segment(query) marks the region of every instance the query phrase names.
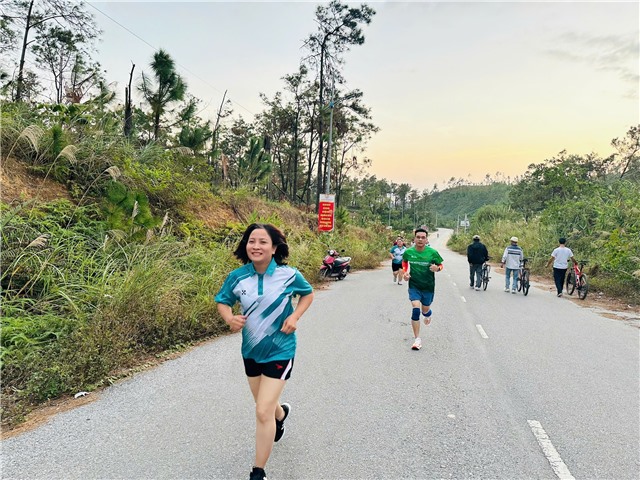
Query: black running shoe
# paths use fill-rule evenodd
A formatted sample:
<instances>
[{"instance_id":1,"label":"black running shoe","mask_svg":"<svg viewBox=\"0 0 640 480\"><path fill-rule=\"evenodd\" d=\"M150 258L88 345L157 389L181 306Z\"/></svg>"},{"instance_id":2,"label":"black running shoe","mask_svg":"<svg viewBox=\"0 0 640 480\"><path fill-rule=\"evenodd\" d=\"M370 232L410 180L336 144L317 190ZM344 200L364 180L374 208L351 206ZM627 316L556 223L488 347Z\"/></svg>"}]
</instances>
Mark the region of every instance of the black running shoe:
<instances>
[{"instance_id":1,"label":"black running shoe","mask_svg":"<svg viewBox=\"0 0 640 480\"><path fill-rule=\"evenodd\" d=\"M263 468L255 467L251 471L249 479L252 480L267 480L266 474Z\"/></svg>"},{"instance_id":2,"label":"black running shoe","mask_svg":"<svg viewBox=\"0 0 640 480\"><path fill-rule=\"evenodd\" d=\"M289 414L291 410L291 406L287 403L284 403L280 405L284 411L284 416L282 420L276 419L276 429L274 442L278 442L282 438L285 432L285 428L284 423Z\"/></svg>"}]
</instances>

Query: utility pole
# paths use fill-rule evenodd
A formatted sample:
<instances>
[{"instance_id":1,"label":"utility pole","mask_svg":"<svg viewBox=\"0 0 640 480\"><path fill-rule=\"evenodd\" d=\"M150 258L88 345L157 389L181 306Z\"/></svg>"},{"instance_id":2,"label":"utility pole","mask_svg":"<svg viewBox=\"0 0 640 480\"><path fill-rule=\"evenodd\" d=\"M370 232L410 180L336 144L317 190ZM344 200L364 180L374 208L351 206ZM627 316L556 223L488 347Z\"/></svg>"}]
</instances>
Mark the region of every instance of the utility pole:
<instances>
[{"instance_id":1,"label":"utility pole","mask_svg":"<svg viewBox=\"0 0 640 480\"><path fill-rule=\"evenodd\" d=\"M332 90L332 97L329 104L330 110L329 133L327 149L327 156L325 178L325 184L324 193L329 195L330 187L331 161L332 149L333 118L334 105L333 92L333 88Z\"/></svg>"}]
</instances>

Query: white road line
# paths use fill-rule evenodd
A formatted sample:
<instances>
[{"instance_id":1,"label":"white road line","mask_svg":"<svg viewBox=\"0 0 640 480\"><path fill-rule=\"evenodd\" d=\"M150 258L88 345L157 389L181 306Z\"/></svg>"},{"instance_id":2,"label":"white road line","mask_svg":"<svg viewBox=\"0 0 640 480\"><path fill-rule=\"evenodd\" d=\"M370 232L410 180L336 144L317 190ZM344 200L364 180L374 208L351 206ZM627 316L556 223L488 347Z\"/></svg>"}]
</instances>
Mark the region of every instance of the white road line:
<instances>
[{"instance_id":1,"label":"white road line","mask_svg":"<svg viewBox=\"0 0 640 480\"><path fill-rule=\"evenodd\" d=\"M462 301L466 303L466 300L464 296L461 296Z\"/></svg>"},{"instance_id":2,"label":"white road line","mask_svg":"<svg viewBox=\"0 0 640 480\"><path fill-rule=\"evenodd\" d=\"M482 338L488 339L488 337L483 328L480 324L476 324L476 327L480 334Z\"/></svg>"},{"instance_id":3,"label":"white road line","mask_svg":"<svg viewBox=\"0 0 640 480\"><path fill-rule=\"evenodd\" d=\"M542 450L558 478L562 480L575 480L550 440L547 434L539 422L534 420L527 420L528 423Z\"/></svg>"}]
</instances>

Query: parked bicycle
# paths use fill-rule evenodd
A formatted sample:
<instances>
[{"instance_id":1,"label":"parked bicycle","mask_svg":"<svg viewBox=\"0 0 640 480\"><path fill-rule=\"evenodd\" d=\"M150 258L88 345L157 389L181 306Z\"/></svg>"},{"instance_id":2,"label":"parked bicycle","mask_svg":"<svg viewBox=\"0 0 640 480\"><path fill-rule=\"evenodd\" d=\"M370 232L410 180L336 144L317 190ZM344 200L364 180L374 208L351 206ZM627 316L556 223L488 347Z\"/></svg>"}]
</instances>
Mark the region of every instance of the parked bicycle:
<instances>
[{"instance_id":1,"label":"parked bicycle","mask_svg":"<svg viewBox=\"0 0 640 480\"><path fill-rule=\"evenodd\" d=\"M530 270L527 265L529 258L524 258L521 264L518 276L518 282L517 290L522 292L526 297L529 291L530 285Z\"/></svg>"},{"instance_id":2,"label":"parked bicycle","mask_svg":"<svg viewBox=\"0 0 640 480\"><path fill-rule=\"evenodd\" d=\"M582 300L586 299L589 287L587 275L583 271L584 267L588 262L584 260L578 262L578 264L573 265L572 270L568 273L566 281L566 289L568 294L572 295L577 287L578 293L578 298Z\"/></svg>"},{"instance_id":3,"label":"parked bicycle","mask_svg":"<svg viewBox=\"0 0 640 480\"><path fill-rule=\"evenodd\" d=\"M491 267L487 262L485 262L482 267L481 274L481 278L483 289L484 290L486 290L490 279L490 275Z\"/></svg>"}]
</instances>

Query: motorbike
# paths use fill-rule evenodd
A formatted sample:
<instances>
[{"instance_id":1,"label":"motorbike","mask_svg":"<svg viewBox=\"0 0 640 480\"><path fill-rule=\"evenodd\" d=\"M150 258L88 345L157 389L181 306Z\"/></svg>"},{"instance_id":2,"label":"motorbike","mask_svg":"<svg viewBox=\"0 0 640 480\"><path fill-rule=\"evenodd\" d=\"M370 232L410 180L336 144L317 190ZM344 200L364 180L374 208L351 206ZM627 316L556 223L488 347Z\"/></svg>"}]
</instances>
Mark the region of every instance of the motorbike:
<instances>
[{"instance_id":1,"label":"motorbike","mask_svg":"<svg viewBox=\"0 0 640 480\"><path fill-rule=\"evenodd\" d=\"M333 278L337 280L341 280L345 278L350 269L351 257L343 256L338 251L331 249L327 251L328 254L324 257L322 266L321 266L319 274L321 279L326 279Z\"/></svg>"}]
</instances>

